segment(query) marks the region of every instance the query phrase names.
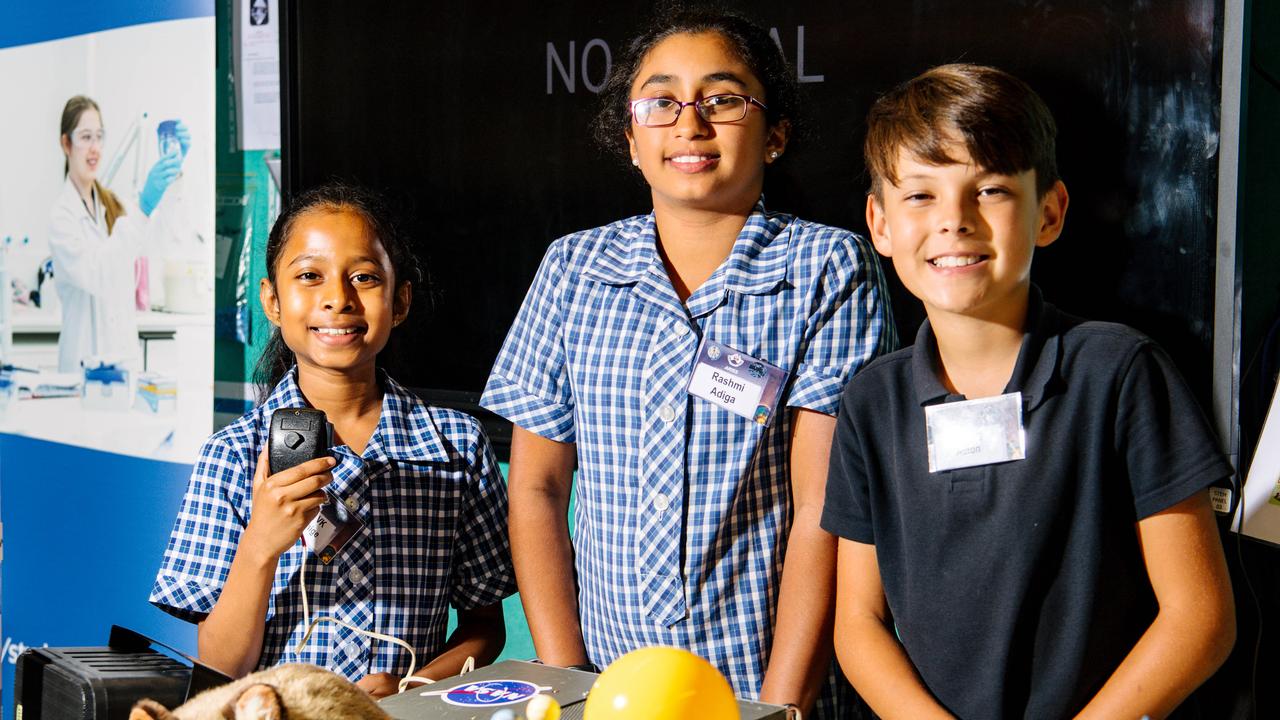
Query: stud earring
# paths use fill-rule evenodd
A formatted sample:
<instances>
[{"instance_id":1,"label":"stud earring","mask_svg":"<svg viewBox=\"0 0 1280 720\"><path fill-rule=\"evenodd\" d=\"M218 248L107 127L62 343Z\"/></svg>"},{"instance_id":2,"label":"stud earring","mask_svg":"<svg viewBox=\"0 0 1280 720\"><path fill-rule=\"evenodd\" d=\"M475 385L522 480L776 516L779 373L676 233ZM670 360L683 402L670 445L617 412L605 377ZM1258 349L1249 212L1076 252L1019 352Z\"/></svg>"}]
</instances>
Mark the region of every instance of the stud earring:
<instances>
[{"instance_id":1,"label":"stud earring","mask_svg":"<svg viewBox=\"0 0 1280 720\"><path fill-rule=\"evenodd\" d=\"M640 166L639 165L639 161L638 158L633 157L631 160L631 164L636 167Z\"/></svg>"},{"instance_id":2,"label":"stud earring","mask_svg":"<svg viewBox=\"0 0 1280 720\"><path fill-rule=\"evenodd\" d=\"M770 156L771 159L775 160L779 157L780 153L777 151L771 151Z\"/></svg>"}]
</instances>

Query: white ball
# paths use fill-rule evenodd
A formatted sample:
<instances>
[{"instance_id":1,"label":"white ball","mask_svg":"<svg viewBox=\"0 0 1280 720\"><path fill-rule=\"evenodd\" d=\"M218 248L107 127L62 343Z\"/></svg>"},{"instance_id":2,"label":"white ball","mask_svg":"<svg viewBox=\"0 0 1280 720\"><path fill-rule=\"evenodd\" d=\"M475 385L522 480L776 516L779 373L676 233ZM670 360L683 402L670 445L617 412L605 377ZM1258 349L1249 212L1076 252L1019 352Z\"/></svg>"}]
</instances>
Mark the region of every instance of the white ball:
<instances>
[{"instance_id":1,"label":"white ball","mask_svg":"<svg viewBox=\"0 0 1280 720\"><path fill-rule=\"evenodd\" d=\"M561 712L559 704L551 697L547 695L537 695L530 700L526 707L526 714L527 720L559 720Z\"/></svg>"}]
</instances>

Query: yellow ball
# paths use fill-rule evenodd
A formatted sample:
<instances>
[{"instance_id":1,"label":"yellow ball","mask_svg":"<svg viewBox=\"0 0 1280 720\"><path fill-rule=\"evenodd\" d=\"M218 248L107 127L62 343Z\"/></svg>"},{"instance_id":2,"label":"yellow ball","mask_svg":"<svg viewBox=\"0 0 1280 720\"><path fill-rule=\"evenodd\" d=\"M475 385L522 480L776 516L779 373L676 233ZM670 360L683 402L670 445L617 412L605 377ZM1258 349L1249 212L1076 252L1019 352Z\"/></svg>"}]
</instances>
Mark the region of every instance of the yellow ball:
<instances>
[{"instance_id":1,"label":"yellow ball","mask_svg":"<svg viewBox=\"0 0 1280 720\"><path fill-rule=\"evenodd\" d=\"M650 647L633 651L619 658L606 668L591 688L584 706L584 720L689 720L740 720L736 699L728 682L714 666L691 652L671 647Z\"/></svg>"}]
</instances>

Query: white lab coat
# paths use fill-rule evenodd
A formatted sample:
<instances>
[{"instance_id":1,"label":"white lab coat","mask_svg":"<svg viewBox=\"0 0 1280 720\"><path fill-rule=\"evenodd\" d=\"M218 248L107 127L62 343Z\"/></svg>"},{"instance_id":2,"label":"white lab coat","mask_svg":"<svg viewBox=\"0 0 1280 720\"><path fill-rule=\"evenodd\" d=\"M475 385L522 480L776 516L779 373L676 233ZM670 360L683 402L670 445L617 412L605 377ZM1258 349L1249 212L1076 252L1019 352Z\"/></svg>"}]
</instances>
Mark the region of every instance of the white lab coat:
<instances>
[{"instance_id":1,"label":"white lab coat","mask_svg":"<svg viewBox=\"0 0 1280 720\"><path fill-rule=\"evenodd\" d=\"M96 204L96 216L90 216L76 188L68 177L52 209L49 242L52 254L54 274L62 311L62 321L59 338L59 372L79 372L81 360L89 356L104 356L120 359L137 368L141 368L141 354L135 306L135 260L141 252L150 219L134 204L125 202L125 215L117 218L112 233L108 235L104 207L100 200Z\"/></svg>"}]
</instances>

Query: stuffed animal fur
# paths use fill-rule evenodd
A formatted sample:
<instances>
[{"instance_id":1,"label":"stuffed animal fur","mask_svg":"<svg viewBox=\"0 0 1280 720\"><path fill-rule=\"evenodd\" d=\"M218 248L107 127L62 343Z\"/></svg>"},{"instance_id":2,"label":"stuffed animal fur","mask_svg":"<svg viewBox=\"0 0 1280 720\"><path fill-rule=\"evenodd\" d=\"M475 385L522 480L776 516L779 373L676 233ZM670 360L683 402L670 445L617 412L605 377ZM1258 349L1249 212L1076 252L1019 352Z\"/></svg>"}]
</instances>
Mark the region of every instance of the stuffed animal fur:
<instances>
[{"instance_id":1,"label":"stuffed animal fur","mask_svg":"<svg viewBox=\"0 0 1280 720\"><path fill-rule=\"evenodd\" d=\"M391 720L390 716L380 709L367 693L340 676L315 666L300 664L287 664L254 673L230 684L203 692L172 712L153 700L140 700L131 710L128 720L332 720L340 718L354 720Z\"/></svg>"}]
</instances>

